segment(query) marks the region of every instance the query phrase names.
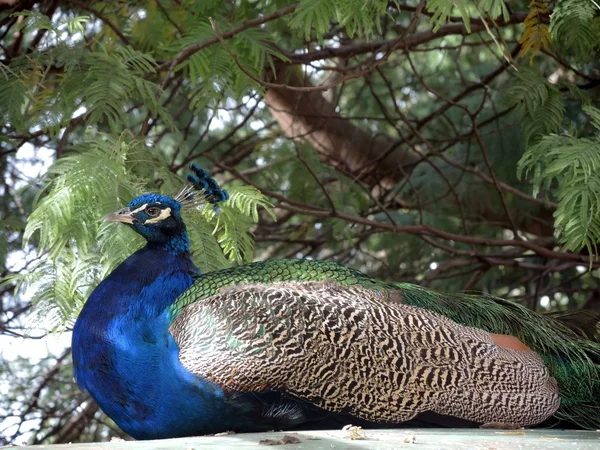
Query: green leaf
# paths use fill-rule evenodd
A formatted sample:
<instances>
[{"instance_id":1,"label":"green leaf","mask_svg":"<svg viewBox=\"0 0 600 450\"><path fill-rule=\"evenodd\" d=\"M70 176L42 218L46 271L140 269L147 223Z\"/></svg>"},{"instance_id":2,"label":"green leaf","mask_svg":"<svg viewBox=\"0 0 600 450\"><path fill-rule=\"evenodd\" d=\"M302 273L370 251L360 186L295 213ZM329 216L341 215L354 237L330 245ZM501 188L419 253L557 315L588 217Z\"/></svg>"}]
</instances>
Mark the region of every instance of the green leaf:
<instances>
[{"instance_id":1,"label":"green leaf","mask_svg":"<svg viewBox=\"0 0 600 450\"><path fill-rule=\"evenodd\" d=\"M305 40L309 41L314 27L317 36L322 36L329 28L330 21L335 15L336 11L334 6L334 2L327 0L303 0L299 5L289 22L289 26L293 29L297 29L303 33Z\"/></svg>"},{"instance_id":2,"label":"green leaf","mask_svg":"<svg viewBox=\"0 0 600 450\"><path fill-rule=\"evenodd\" d=\"M85 31L83 24L89 21L90 17L88 16L81 16L72 18L67 21L67 27L69 34L73 34L77 32L84 33Z\"/></svg>"},{"instance_id":3,"label":"green leaf","mask_svg":"<svg viewBox=\"0 0 600 450\"><path fill-rule=\"evenodd\" d=\"M596 17L598 8L593 1L585 0L562 0L557 2L550 19L550 25L549 29L553 40L566 54L573 55L578 58L582 58L592 53L600 47L600 20Z\"/></svg>"},{"instance_id":4,"label":"green leaf","mask_svg":"<svg viewBox=\"0 0 600 450\"><path fill-rule=\"evenodd\" d=\"M488 13L491 17L495 19L500 16L506 21L509 21L510 15L508 9L504 0L480 0L476 3L482 10Z\"/></svg>"},{"instance_id":5,"label":"green leaf","mask_svg":"<svg viewBox=\"0 0 600 450\"><path fill-rule=\"evenodd\" d=\"M531 69L522 69L515 74L515 79L504 94L504 103L511 107L515 107L520 117L524 144L528 146L536 142L542 137L549 134L558 132L562 124L565 112L565 107L562 93L553 85Z\"/></svg>"},{"instance_id":6,"label":"green leaf","mask_svg":"<svg viewBox=\"0 0 600 450\"><path fill-rule=\"evenodd\" d=\"M518 164L519 176L533 174L533 182L536 193L554 183L559 203L554 215L559 241L566 249L577 252L586 247L591 254L598 254L597 244L600 240L600 140L589 138L577 138L570 136L551 135L542 138L536 144L529 147Z\"/></svg>"},{"instance_id":7,"label":"green leaf","mask_svg":"<svg viewBox=\"0 0 600 450\"><path fill-rule=\"evenodd\" d=\"M8 235L4 228L4 221L0 221L0 269L3 270L6 268L6 260L8 253Z\"/></svg>"},{"instance_id":8,"label":"green leaf","mask_svg":"<svg viewBox=\"0 0 600 450\"><path fill-rule=\"evenodd\" d=\"M434 25L433 30L435 32L439 30L440 26L448 22L448 18L453 14L454 7L457 9L464 22L467 32L471 34L470 19L470 14L465 0L431 0L427 2L427 10L433 14L430 19Z\"/></svg>"},{"instance_id":9,"label":"green leaf","mask_svg":"<svg viewBox=\"0 0 600 450\"><path fill-rule=\"evenodd\" d=\"M10 122L16 129L22 129L24 125L23 109L27 98L27 86L11 68L0 63L0 120Z\"/></svg>"},{"instance_id":10,"label":"green leaf","mask_svg":"<svg viewBox=\"0 0 600 450\"><path fill-rule=\"evenodd\" d=\"M214 233L224 253L230 261L240 264L252 261L254 244L251 232L251 226L259 220L259 208L264 209L275 221L275 216L271 210L272 206L268 199L254 187L236 185L228 189L230 196L229 200L220 205L220 212L216 214L212 205L206 205L202 210L202 214L207 221L214 224Z\"/></svg>"},{"instance_id":11,"label":"green leaf","mask_svg":"<svg viewBox=\"0 0 600 450\"><path fill-rule=\"evenodd\" d=\"M590 105L584 105L582 108L584 112L588 115L590 119L590 123L597 129L600 130L600 109L594 107Z\"/></svg>"}]
</instances>

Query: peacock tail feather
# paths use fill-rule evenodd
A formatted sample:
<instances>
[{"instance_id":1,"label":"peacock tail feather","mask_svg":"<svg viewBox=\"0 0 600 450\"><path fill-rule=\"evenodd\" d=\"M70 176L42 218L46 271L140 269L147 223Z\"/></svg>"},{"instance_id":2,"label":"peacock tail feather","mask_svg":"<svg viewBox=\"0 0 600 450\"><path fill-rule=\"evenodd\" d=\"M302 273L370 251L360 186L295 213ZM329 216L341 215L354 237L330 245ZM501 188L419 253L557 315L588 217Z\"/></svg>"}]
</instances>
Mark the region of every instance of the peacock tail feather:
<instances>
[{"instance_id":1,"label":"peacock tail feather","mask_svg":"<svg viewBox=\"0 0 600 450\"><path fill-rule=\"evenodd\" d=\"M522 425L539 423L554 413L556 419L595 429L600 427L600 412L595 404L600 396L600 344L582 338L555 318L542 316L518 304L485 295L446 295L405 283L385 283L335 263L305 260L273 260L202 275L170 306L171 332L180 347L180 362L191 372L232 391L255 391L279 389L328 410L349 413L368 420L395 422L407 420L419 412L430 410L479 422L508 422ZM488 333L506 334L518 337L535 352L519 352L494 345Z\"/></svg>"},{"instance_id":2,"label":"peacock tail feather","mask_svg":"<svg viewBox=\"0 0 600 450\"><path fill-rule=\"evenodd\" d=\"M600 344L591 340L583 338L556 318L538 314L522 305L489 295L441 294L415 285L403 283L395 283L391 284L402 291L407 303L439 313L458 323L495 333L516 336L542 357L552 376L557 380L561 397L561 406L555 415L556 419L590 429L598 429L600 425L600 407L598 403L600 396Z\"/></svg>"}]
</instances>

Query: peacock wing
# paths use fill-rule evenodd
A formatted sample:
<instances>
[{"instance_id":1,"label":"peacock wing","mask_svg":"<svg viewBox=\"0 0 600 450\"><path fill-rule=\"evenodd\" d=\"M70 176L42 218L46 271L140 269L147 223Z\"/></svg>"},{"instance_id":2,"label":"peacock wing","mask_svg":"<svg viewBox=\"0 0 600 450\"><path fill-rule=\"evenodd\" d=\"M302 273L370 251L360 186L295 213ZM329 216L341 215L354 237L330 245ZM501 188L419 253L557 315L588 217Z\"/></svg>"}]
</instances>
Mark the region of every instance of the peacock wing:
<instances>
[{"instance_id":1,"label":"peacock wing","mask_svg":"<svg viewBox=\"0 0 600 450\"><path fill-rule=\"evenodd\" d=\"M228 392L253 392L278 391L310 402L328 411L345 413L376 422L403 422L422 412L430 411L482 423L533 424L543 421L558 408L559 398L555 382L549 375L540 357L535 353L507 349L495 346L488 332L461 325L433 312L406 305L399 290L373 289L358 284L342 285L338 282L286 281L266 284L254 283L232 285L182 307L171 324L170 331L180 348L179 360L187 370L220 386Z\"/></svg>"},{"instance_id":2,"label":"peacock wing","mask_svg":"<svg viewBox=\"0 0 600 450\"><path fill-rule=\"evenodd\" d=\"M484 294L443 294L415 285L403 283L394 283L390 285L400 290L406 303L435 312L464 325L485 330L489 332L515 336L543 358L546 366L553 377L557 380L562 401L561 406L555 415L557 419L566 422L566 426L577 426L593 429L600 428L600 409L597 402L600 397L600 343L590 340L594 334L593 327L597 325L597 315L592 312L578 312L578 316L588 315L588 322L578 327L566 320L569 316L562 313L558 315L539 314L521 304Z\"/></svg>"}]
</instances>

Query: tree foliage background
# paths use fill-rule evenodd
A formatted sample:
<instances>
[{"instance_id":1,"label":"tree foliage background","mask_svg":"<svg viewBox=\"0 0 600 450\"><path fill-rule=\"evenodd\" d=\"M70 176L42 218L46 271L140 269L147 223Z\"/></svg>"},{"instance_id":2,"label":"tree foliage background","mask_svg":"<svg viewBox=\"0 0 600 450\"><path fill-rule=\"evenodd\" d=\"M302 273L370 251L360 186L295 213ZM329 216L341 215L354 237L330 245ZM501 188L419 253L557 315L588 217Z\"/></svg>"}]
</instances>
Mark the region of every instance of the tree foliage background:
<instances>
[{"instance_id":1,"label":"tree foliage background","mask_svg":"<svg viewBox=\"0 0 600 450\"><path fill-rule=\"evenodd\" d=\"M72 382L69 349L30 361L27 348L42 345L48 333L68 331L91 288L142 242L127 227L102 224L101 219L143 191L178 192L190 161L207 169L234 195L217 216L209 208L188 216L195 260L205 272L256 259L298 257L335 260L381 278L413 282L443 291L482 290L543 310L600 309L598 245L600 238L600 10L595 0L521 1L485 0L299 0L138 0L86 1L75 0L1 0L0 5L0 263L0 343L18 342L23 354L0 360L0 441L5 443L90 441L123 435Z\"/></svg>"}]
</instances>

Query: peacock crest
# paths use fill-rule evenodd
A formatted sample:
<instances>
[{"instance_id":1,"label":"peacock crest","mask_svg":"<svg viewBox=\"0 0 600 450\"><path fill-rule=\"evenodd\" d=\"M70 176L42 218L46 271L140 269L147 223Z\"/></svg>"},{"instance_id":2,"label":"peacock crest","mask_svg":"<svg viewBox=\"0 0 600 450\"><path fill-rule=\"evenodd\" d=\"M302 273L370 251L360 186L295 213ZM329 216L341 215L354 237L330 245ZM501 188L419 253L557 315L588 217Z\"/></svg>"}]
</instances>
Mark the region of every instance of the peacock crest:
<instances>
[{"instance_id":1,"label":"peacock crest","mask_svg":"<svg viewBox=\"0 0 600 450\"><path fill-rule=\"evenodd\" d=\"M188 184L174 197L174 200L180 203L183 208L196 208L203 204L205 201L214 205L216 213L220 210L218 204L229 199L229 194L226 189L221 189L216 180L206 171L202 169L194 163L190 165L190 169L193 173L187 175Z\"/></svg>"}]
</instances>

